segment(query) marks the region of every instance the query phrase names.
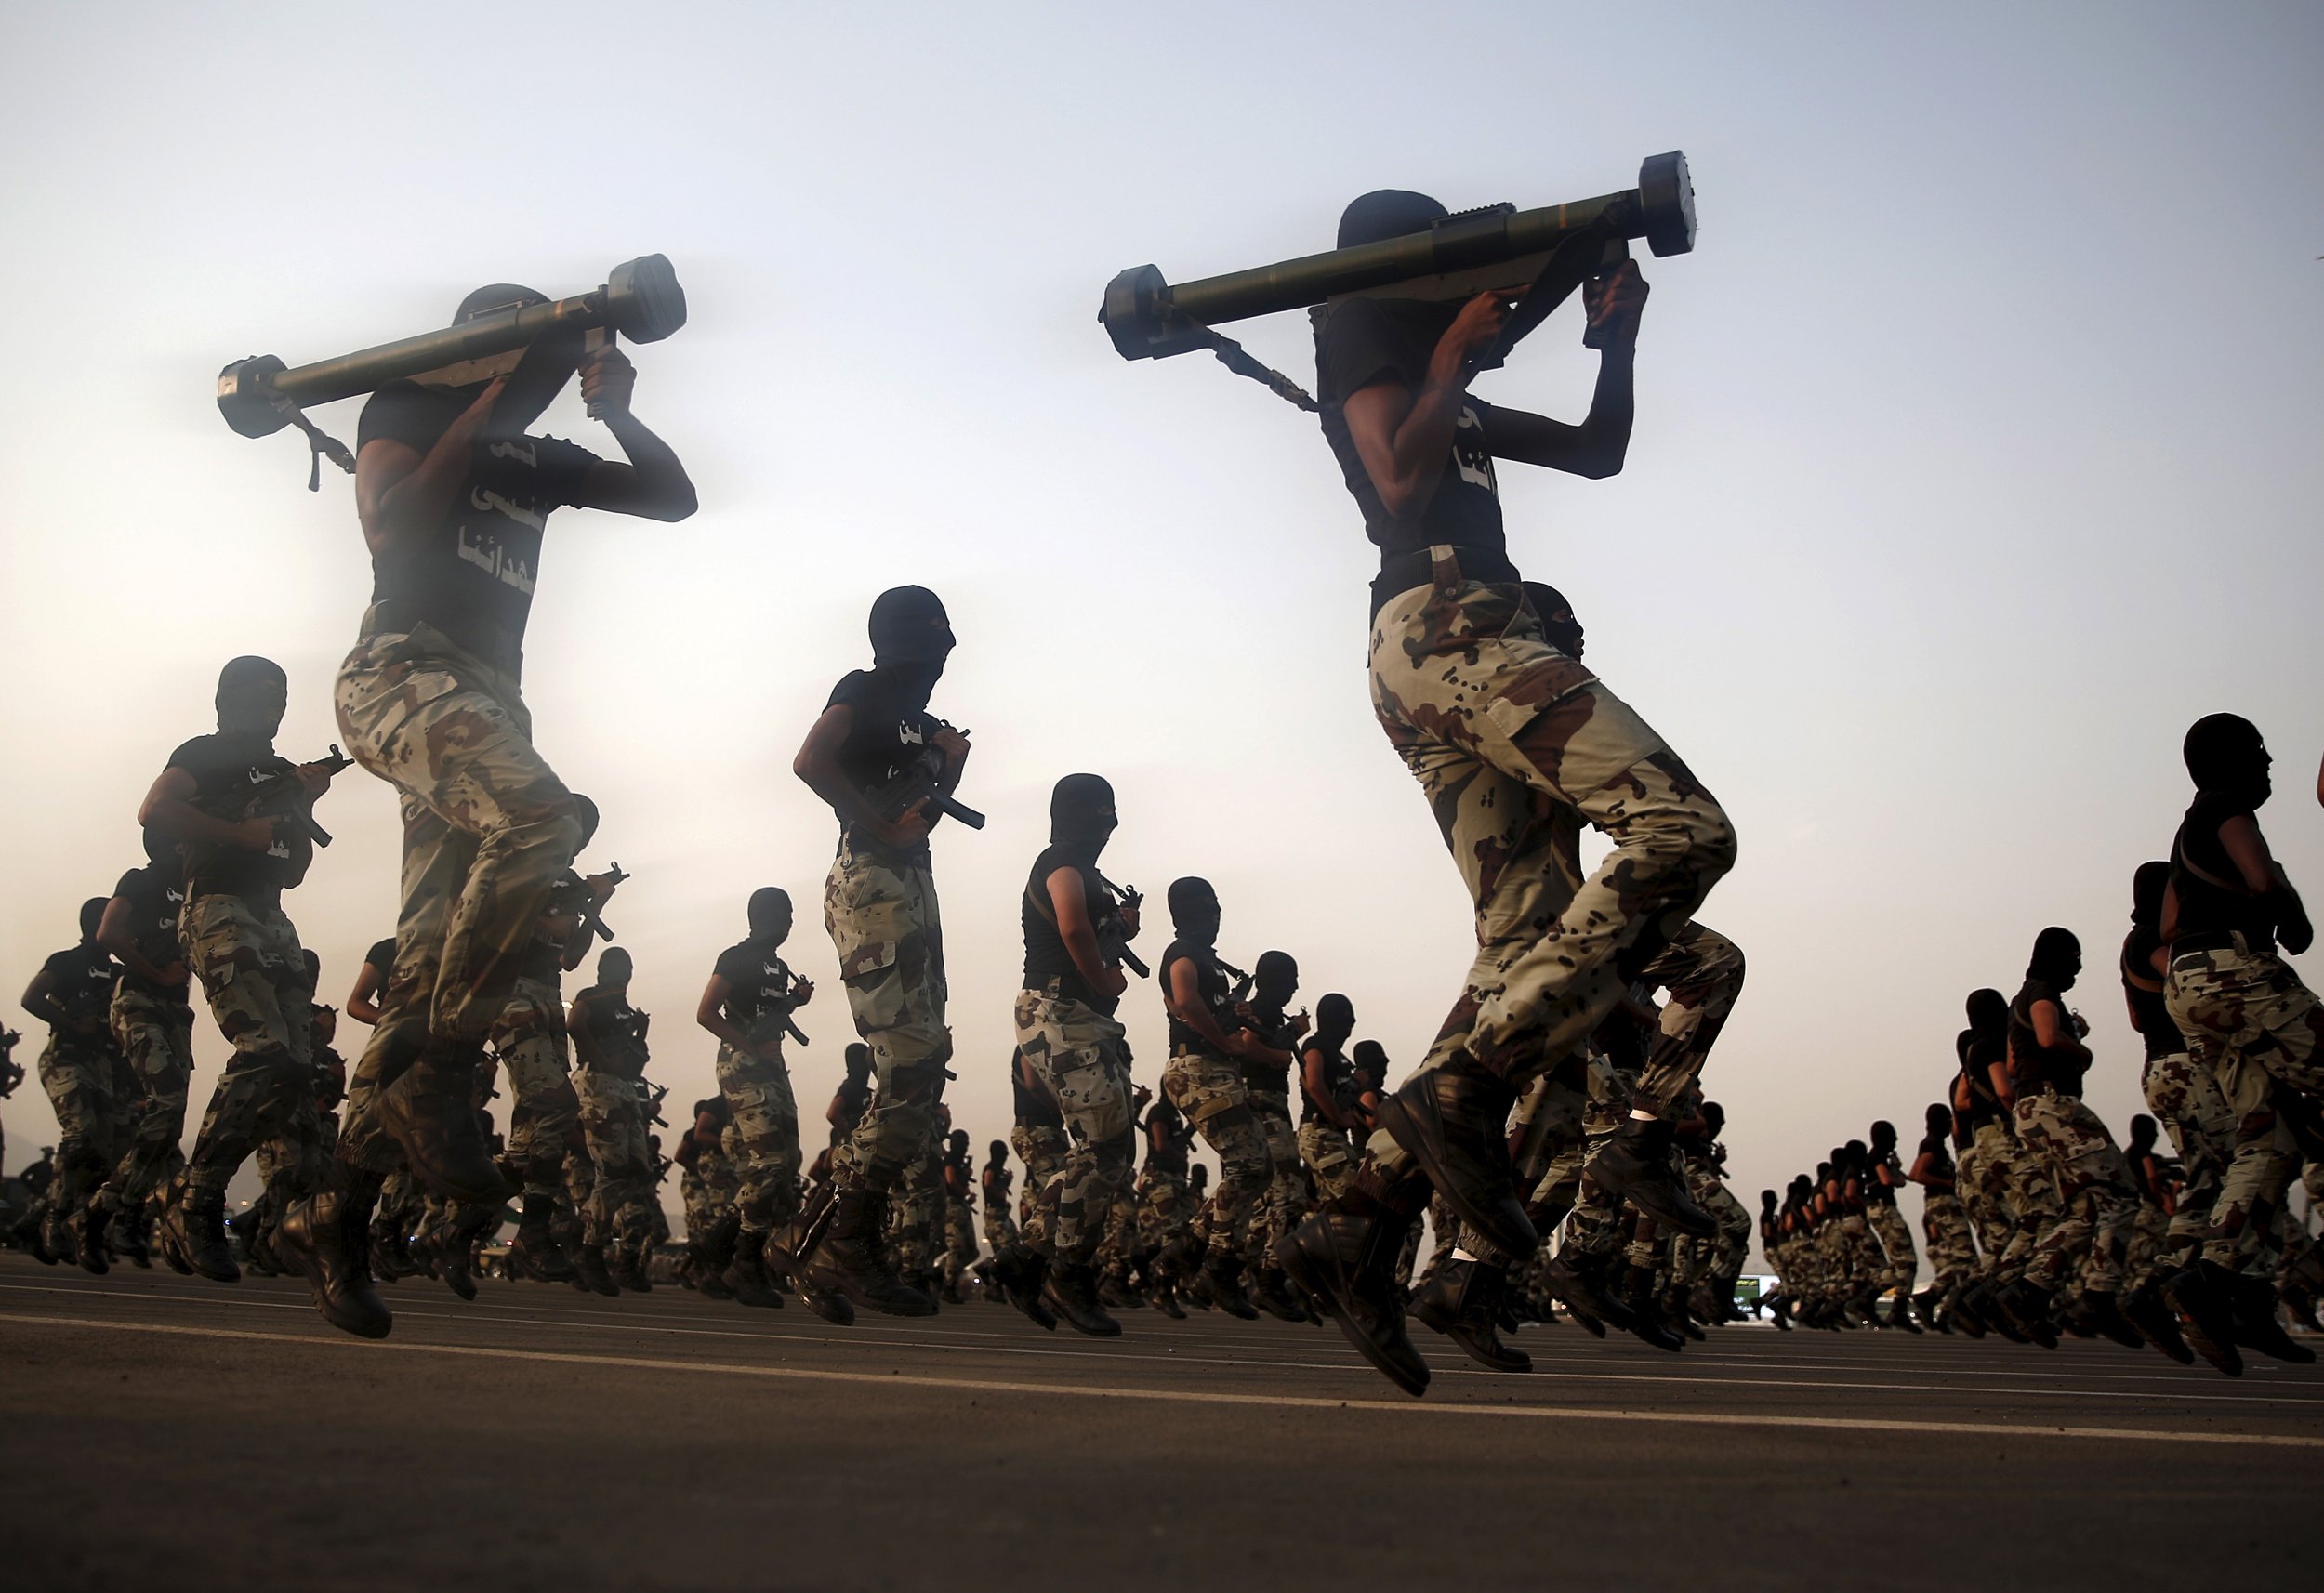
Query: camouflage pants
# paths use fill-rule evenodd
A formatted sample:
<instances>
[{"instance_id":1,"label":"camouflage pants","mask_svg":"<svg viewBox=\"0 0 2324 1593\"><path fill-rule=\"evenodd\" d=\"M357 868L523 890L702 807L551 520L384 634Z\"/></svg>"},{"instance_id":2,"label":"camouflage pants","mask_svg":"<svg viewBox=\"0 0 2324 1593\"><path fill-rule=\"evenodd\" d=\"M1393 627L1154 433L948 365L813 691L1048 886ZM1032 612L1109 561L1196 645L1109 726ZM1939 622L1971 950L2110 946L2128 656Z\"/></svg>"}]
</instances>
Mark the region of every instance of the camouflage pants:
<instances>
[{"instance_id":1,"label":"camouflage pants","mask_svg":"<svg viewBox=\"0 0 2324 1593\"><path fill-rule=\"evenodd\" d=\"M2054 1183L2060 1217L2040 1234L2027 1276L2045 1287L2055 1288L2069 1282L2065 1273L2069 1262L2087 1254L2080 1268L2080 1287L2086 1292L2113 1292L2119 1289L2127 1264L2129 1243L2138 1212L2138 1196L2128 1165L2102 1122L2079 1099L2045 1089L2020 1097L2014 1109L2020 1141L2048 1172Z\"/></svg>"},{"instance_id":2,"label":"camouflage pants","mask_svg":"<svg viewBox=\"0 0 2324 1593\"><path fill-rule=\"evenodd\" d=\"M1919 1269L1909 1228L1895 1204L1867 1204L1866 1218L1885 1257L1884 1285L1897 1289L1902 1296L1909 1297Z\"/></svg>"},{"instance_id":3,"label":"camouflage pants","mask_svg":"<svg viewBox=\"0 0 2324 1593\"><path fill-rule=\"evenodd\" d=\"M1974 1129L1972 1143L1959 1153L1955 1190L1964 1205L1984 1258L1982 1271L1987 1281L2004 1281L2000 1266L2016 1239L2017 1218L2010 1199L2010 1168L2017 1149L2006 1127L1998 1121L1989 1121Z\"/></svg>"},{"instance_id":4,"label":"camouflage pants","mask_svg":"<svg viewBox=\"0 0 2324 1593\"><path fill-rule=\"evenodd\" d=\"M2227 1167L2234 1157L2237 1120L2209 1067L2198 1063L2190 1052L2176 1052L2147 1060L2142 1078L2143 1093L2151 1112L2168 1135L2181 1161L2184 1178L2169 1225L2166 1247L2175 1256L2190 1255L2204 1242Z\"/></svg>"},{"instance_id":5,"label":"camouflage pants","mask_svg":"<svg viewBox=\"0 0 2324 1593\"><path fill-rule=\"evenodd\" d=\"M1306 1180L1301 1170L1298 1135L1290 1115L1288 1092L1251 1088L1247 1086L1247 1099L1263 1133L1272 1168L1254 1213L1246 1257L1247 1265L1253 1269L1274 1268L1274 1244L1303 1218L1309 1205Z\"/></svg>"},{"instance_id":6,"label":"camouflage pants","mask_svg":"<svg viewBox=\"0 0 2324 1593\"><path fill-rule=\"evenodd\" d=\"M979 1255L973 1212L967 1202L947 1197L944 1203L944 1251L942 1271L945 1281L957 1289L968 1269L975 1264Z\"/></svg>"},{"instance_id":7,"label":"camouflage pants","mask_svg":"<svg viewBox=\"0 0 2324 1593\"><path fill-rule=\"evenodd\" d=\"M645 1111L635 1080L582 1067L572 1075L593 1176L585 1208L587 1241L600 1244L644 1243L653 1229L655 1180Z\"/></svg>"},{"instance_id":8,"label":"camouflage pants","mask_svg":"<svg viewBox=\"0 0 2324 1593\"><path fill-rule=\"evenodd\" d=\"M1136 1224L1137 1201L1130 1189L1124 1187L1116 1190L1108 1205L1103 1224L1103 1235L1094 1258L1100 1269L1120 1277L1126 1277L1132 1264Z\"/></svg>"},{"instance_id":9,"label":"camouflage pants","mask_svg":"<svg viewBox=\"0 0 2324 1593\"><path fill-rule=\"evenodd\" d=\"M946 982L938 902L927 860L900 860L842 843L825 881L825 914L855 1029L872 1052L877 1081L874 1098L852 1136L833 1148L832 1169L835 1188L888 1191L908 1165L934 1152L936 1111L953 1046L945 1020Z\"/></svg>"},{"instance_id":10,"label":"camouflage pants","mask_svg":"<svg viewBox=\"0 0 2324 1593\"><path fill-rule=\"evenodd\" d=\"M215 1020L234 1049L214 1090L183 1176L187 1191L222 1198L234 1173L262 1142L278 1139L290 1190L300 1195L316 1188L326 1174L321 1141L310 1046L313 989L295 928L280 908L227 895L193 896L180 911L179 937L190 965L200 979Z\"/></svg>"},{"instance_id":11,"label":"camouflage pants","mask_svg":"<svg viewBox=\"0 0 2324 1593\"><path fill-rule=\"evenodd\" d=\"M716 1071L720 1090L730 1108L737 1143L735 1206L739 1213L742 1231L762 1247L768 1234L790 1220L797 1208L798 1181L802 1161L798 1108L779 1041L747 1049L721 1043L717 1053Z\"/></svg>"},{"instance_id":12,"label":"camouflage pants","mask_svg":"<svg viewBox=\"0 0 2324 1593\"><path fill-rule=\"evenodd\" d=\"M2276 957L2232 947L2174 955L2165 985L2168 1007L2199 1063L2212 1073L2235 1122L2234 1150L2213 1207L2203 1258L2251 1275L2267 1276L2274 1267L2269 1236L2301 1157L2278 1107L2281 1091L2305 1097L2311 1109L2324 1098L2324 1008L2287 965Z\"/></svg>"},{"instance_id":13,"label":"camouflage pants","mask_svg":"<svg viewBox=\"0 0 2324 1593\"><path fill-rule=\"evenodd\" d=\"M524 1196L553 1198L560 1185L567 1143L579 1117L579 1101L573 1086L565 1022L557 988L538 981L521 978L493 1029L491 1042L506 1071L513 1101L507 1149L509 1161L522 1172Z\"/></svg>"},{"instance_id":14,"label":"camouflage pants","mask_svg":"<svg viewBox=\"0 0 2324 1593\"><path fill-rule=\"evenodd\" d=\"M2142 1198L2130 1242L2123 1287L2126 1292L2133 1291L2153 1280L2166 1250L2172 1217L2158 1203Z\"/></svg>"},{"instance_id":15,"label":"camouflage pants","mask_svg":"<svg viewBox=\"0 0 2324 1593\"><path fill-rule=\"evenodd\" d=\"M1941 1294L1974 1276L1977 1269L1977 1253L1969 1218L1960 1199L1954 1194L1930 1190L1924 1200L1922 1221L1923 1238L1932 1274L1930 1288Z\"/></svg>"},{"instance_id":16,"label":"camouflage pants","mask_svg":"<svg viewBox=\"0 0 2324 1593\"><path fill-rule=\"evenodd\" d=\"M402 1156L373 1121L376 1098L434 1041L457 1051L482 1047L508 1005L548 893L571 863L580 838L579 818L570 792L531 744L531 717L513 678L474 658L430 625L421 623L405 635L371 635L345 657L335 683L335 707L341 736L355 761L397 789L403 835L395 963L380 1004L381 1016L350 1082L342 1156L375 1172L392 1171Z\"/></svg>"},{"instance_id":17,"label":"camouflage pants","mask_svg":"<svg viewBox=\"0 0 2324 1593\"><path fill-rule=\"evenodd\" d=\"M1005 1191L998 1191L983 1203L982 1228L986 1245L997 1257L1019 1241L1019 1231L1012 1208L1013 1203Z\"/></svg>"},{"instance_id":18,"label":"camouflage pants","mask_svg":"<svg viewBox=\"0 0 2324 1593\"><path fill-rule=\"evenodd\" d=\"M1040 1226L1049 1255L1063 1264L1087 1264L1099 1247L1112 1200L1131 1179L1136 1151L1130 1060L1123 1025L1083 1003L1034 990L1021 991L1012 1008L1016 1040L1023 1059L1047 1086L1063 1117L1069 1144L1064 1156L1037 1196L1044 1214Z\"/></svg>"},{"instance_id":19,"label":"camouflage pants","mask_svg":"<svg viewBox=\"0 0 2324 1593\"><path fill-rule=\"evenodd\" d=\"M1150 1256L1164 1257L1174 1262L1187 1258L1180 1254L1188 1238L1191 1203L1184 1181L1175 1175L1157 1172L1149 1166L1139 1180L1135 1230L1138 1249Z\"/></svg>"},{"instance_id":20,"label":"camouflage pants","mask_svg":"<svg viewBox=\"0 0 2324 1593\"><path fill-rule=\"evenodd\" d=\"M110 1014L112 1035L137 1080L139 1090L125 1144L106 1183L110 1196L120 1208L133 1211L184 1166L180 1145L188 1104L191 1066L192 1011L184 1002L162 999L130 988L125 980L116 989Z\"/></svg>"},{"instance_id":21,"label":"camouflage pants","mask_svg":"<svg viewBox=\"0 0 2324 1593\"><path fill-rule=\"evenodd\" d=\"M59 1030L53 1032L38 1060L38 1073L57 1120L59 1137L55 1155L54 1208L60 1216L77 1217L96 1195L119 1159L128 1123L128 1107L116 1087L116 1058L110 1038L101 1032L83 1037Z\"/></svg>"},{"instance_id":22,"label":"camouflage pants","mask_svg":"<svg viewBox=\"0 0 2324 1593\"><path fill-rule=\"evenodd\" d=\"M1198 1048L1175 1047L1162 1075L1162 1091L1218 1157L1221 1170L1208 1204L1210 1219L1207 1248L1213 1258L1241 1257L1248 1250L1252 1215L1272 1176L1272 1162L1265 1132L1251 1108L1243 1073L1236 1063Z\"/></svg>"},{"instance_id":23,"label":"camouflage pants","mask_svg":"<svg viewBox=\"0 0 2324 1593\"><path fill-rule=\"evenodd\" d=\"M1728 1189L1715 1168L1708 1160L1686 1160L1687 1187L1697 1202L1718 1223L1718 1232L1702 1245L1702 1254L1697 1258L1700 1268L1724 1276L1739 1273L1747 1257L1753 1226L1751 1216Z\"/></svg>"},{"instance_id":24,"label":"camouflage pants","mask_svg":"<svg viewBox=\"0 0 2324 1593\"><path fill-rule=\"evenodd\" d=\"M1296 1138L1299 1158L1313 1175L1319 1199L1328 1201L1338 1198L1359 1165L1359 1152L1348 1131L1317 1116L1301 1125Z\"/></svg>"},{"instance_id":25,"label":"camouflage pants","mask_svg":"<svg viewBox=\"0 0 2324 1593\"><path fill-rule=\"evenodd\" d=\"M731 1162L718 1150L704 1150L698 1153L693 1166L681 1170L680 1191L687 1239L700 1241L733 1205L737 1182Z\"/></svg>"},{"instance_id":26,"label":"camouflage pants","mask_svg":"<svg viewBox=\"0 0 2324 1593\"><path fill-rule=\"evenodd\" d=\"M1049 1244L1047 1224L1039 1195L1062 1167L1070 1145L1063 1127L1020 1126L1011 1128L1011 1148L1026 1169L1023 1187L1019 1197L1018 1219L1023 1242L1045 1253Z\"/></svg>"},{"instance_id":27,"label":"camouflage pants","mask_svg":"<svg viewBox=\"0 0 2324 1593\"><path fill-rule=\"evenodd\" d=\"M1578 1047L1618 1001L1634 973L1618 966L1626 954L1677 935L1736 858L1735 836L1723 811L1662 740L1583 666L1550 647L1519 586L1463 581L1451 548L1435 548L1435 582L1393 598L1375 619L1370 643L1371 695L1378 722L1420 784L1475 904L1476 958L1421 1070L1438 1067L1465 1053L1519 1086ZM1586 882L1579 877L1578 828L1585 822L1607 835L1614 848ZM1373 1134L1368 1153L1390 1178L1410 1173L1412 1162L1384 1131ZM1671 1046L1669 1073L1684 1072L1688 1045ZM1716 1017L1704 1007L1693 1026L1716 1032Z\"/></svg>"},{"instance_id":28,"label":"camouflage pants","mask_svg":"<svg viewBox=\"0 0 2324 1593\"><path fill-rule=\"evenodd\" d=\"M936 1142L932 1139L926 1152L907 1164L891 1188L888 1237L900 1272L908 1279L930 1273L933 1260L943 1247L944 1201Z\"/></svg>"}]
</instances>

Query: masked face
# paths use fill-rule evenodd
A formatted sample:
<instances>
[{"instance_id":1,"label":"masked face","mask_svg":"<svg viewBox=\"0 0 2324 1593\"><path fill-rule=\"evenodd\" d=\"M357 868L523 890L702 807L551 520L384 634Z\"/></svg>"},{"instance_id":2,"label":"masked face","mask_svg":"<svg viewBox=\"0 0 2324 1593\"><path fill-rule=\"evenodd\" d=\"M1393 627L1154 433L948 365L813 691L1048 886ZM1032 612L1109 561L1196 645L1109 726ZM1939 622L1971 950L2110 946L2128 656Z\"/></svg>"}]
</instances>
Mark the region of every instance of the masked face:
<instances>
[{"instance_id":1,"label":"masked face","mask_svg":"<svg viewBox=\"0 0 2324 1593\"><path fill-rule=\"evenodd\" d=\"M2198 720L2187 732L2182 752L2190 775L2199 790L2230 795L2254 807L2264 804L2272 794L2271 759L2255 724L2235 714L2215 714Z\"/></svg>"},{"instance_id":2,"label":"masked face","mask_svg":"<svg viewBox=\"0 0 2324 1593\"><path fill-rule=\"evenodd\" d=\"M1108 782L1096 774L1077 773L1062 778L1053 790L1050 805L1051 844L1085 849L1093 855L1103 848L1118 823L1113 789Z\"/></svg>"},{"instance_id":3,"label":"masked face","mask_svg":"<svg viewBox=\"0 0 2324 1593\"><path fill-rule=\"evenodd\" d=\"M629 954L621 948L609 948L601 957L598 966L599 983L602 986L613 989L626 988L633 975L633 965Z\"/></svg>"},{"instance_id":4,"label":"masked face","mask_svg":"<svg viewBox=\"0 0 2324 1593\"><path fill-rule=\"evenodd\" d=\"M1197 944L1208 944L1215 941L1220 926L1220 907L1214 891L1206 879L1190 876L1173 882L1168 893L1168 903L1174 928L1182 938Z\"/></svg>"},{"instance_id":5,"label":"masked face","mask_svg":"<svg viewBox=\"0 0 2324 1593\"><path fill-rule=\"evenodd\" d=\"M1277 951L1270 951L1262 954L1254 970L1254 990L1260 1001L1269 1007L1279 1008L1287 1005L1295 994L1298 987L1298 972L1296 961L1287 954Z\"/></svg>"},{"instance_id":6,"label":"masked face","mask_svg":"<svg viewBox=\"0 0 2324 1593\"><path fill-rule=\"evenodd\" d=\"M794 925L794 907L788 894L778 888L770 887L755 891L748 902L747 916L751 939L772 942L777 947L786 941Z\"/></svg>"},{"instance_id":7,"label":"masked face","mask_svg":"<svg viewBox=\"0 0 2324 1593\"><path fill-rule=\"evenodd\" d=\"M262 657L245 656L230 661L221 671L214 702L221 732L251 735L271 742L280 726L287 704L287 679L280 666Z\"/></svg>"}]
</instances>

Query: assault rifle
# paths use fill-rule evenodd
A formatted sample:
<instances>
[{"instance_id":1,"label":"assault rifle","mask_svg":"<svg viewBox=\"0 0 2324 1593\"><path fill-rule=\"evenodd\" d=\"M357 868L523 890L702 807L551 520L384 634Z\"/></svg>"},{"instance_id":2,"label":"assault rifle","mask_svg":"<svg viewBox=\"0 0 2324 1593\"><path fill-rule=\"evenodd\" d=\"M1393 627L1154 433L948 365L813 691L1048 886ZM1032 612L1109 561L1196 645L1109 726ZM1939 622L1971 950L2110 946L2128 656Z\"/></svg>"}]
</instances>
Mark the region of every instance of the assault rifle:
<instances>
[{"instance_id":1,"label":"assault rifle","mask_svg":"<svg viewBox=\"0 0 2324 1593\"><path fill-rule=\"evenodd\" d=\"M551 889L546 911L554 915L573 915L597 938L612 942L615 936L600 915L594 890L577 870L569 869ZM608 865L607 877L614 888L631 876L615 862Z\"/></svg>"},{"instance_id":2,"label":"assault rifle","mask_svg":"<svg viewBox=\"0 0 2324 1593\"><path fill-rule=\"evenodd\" d=\"M959 802L939 787L946 763L943 753L932 744L923 744L893 779L866 794L872 808L891 823L922 803L971 828L980 830L987 823L985 815ZM940 731L955 729L942 720L934 720Z\"/></svg>"},{"instance_id":3,"label":"assault rifle","mask_svg":"<svg viewBox=\"0 0 2324 1593\"><path fill-rule=\"evenodd\" d=\"M211 815L237 822L263 816L289 822L317 846L328 848L334 838L314 821L303 770L319 769L330 777L350 766L353 760L343 754L337 744L332 744L328 755L311 764L266 777L244 787L235 788L218 799L229 811Z\"/></svg>"},{"instance_id":4,"label":"assault rifle","mask_svg":"<svg viewBox=\"0 0 2324 1593\"><path fill-rule=\"evenodd\" d=\"M661 1107L668 1093L670 1086L652 1084L641 1078L636 1080L649 1122L654 1125L666 1127L670 1126L661 1112Z\"/></svg>"},{"instance_id":5,"label":"assault rifle","mask_svg":"<svg viewBox=\"0 0 2324 1593\"><path fill-rule=\"evenodd\" d=\"M791 999L790 993L796 981L796 975L777 957L776 964L783 981L782 1006L780 1012L780 1020L784 1031L802 1047L811 1044L808 1036L799 1028L791 1015L799 1003Z\"/></svg>"},{"instance_id":6,"label":"assault rifle","mask_svg":"<svg viewBox=\"0 0 2324 1593\"><path fill-rule=\"evenodd\" d=\"M1097 938L1101 958L1110 965L1126 968L1142 979L1151 977L1151 969L1129 946L1130 932L1128 927L1128 916L1140 909L1143 898L1134 887L1115 885L1100 876L1100 881L1111 903L1110 909L1097 927Z\"/></svg>"},{"instance_id":7,"label":"assault rifle","mask_svg":"<svg viewBox=\"0 0 2324 1593\"><path fill-rule=\"evenodd\" d=\"M25 1068L13 1060L12 1052L22 1037L20 1032L0 1028L0 1099L7 1099L26 1076Z\"/></svg>"}]
</instances>

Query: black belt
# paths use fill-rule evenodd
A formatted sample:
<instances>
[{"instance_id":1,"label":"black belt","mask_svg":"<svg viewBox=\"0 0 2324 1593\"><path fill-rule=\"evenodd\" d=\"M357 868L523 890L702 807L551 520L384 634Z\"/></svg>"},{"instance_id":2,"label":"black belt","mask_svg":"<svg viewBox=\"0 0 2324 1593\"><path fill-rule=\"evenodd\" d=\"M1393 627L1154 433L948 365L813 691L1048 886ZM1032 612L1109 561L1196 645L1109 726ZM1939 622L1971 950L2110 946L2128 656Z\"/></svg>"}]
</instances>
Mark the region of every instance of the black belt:
<instances>
[{"instance_id":1,"label":"black belt","mask_svg":"<svg viewBox=\"0 0 2324 1593\"><path fill-rule=\"evenodd\" d=\"M1396 595L1419 586L1433 585L1436 577L1433 548L1421 547L1384 555L1380 574L1371 585L1373 615ZM1517 583L1523 578L1505 554L1486 548L1453 547L1452 566L1459 579L1490 583Z\"/></svg>"},{"instance_id":2,"label":"black belt","mask_svg":"<svg viewBox=\"0 0 2324 1593\"><path fill-rule=\"evenodd\" d=\"M2251 954L2276 955L2276 944L2272 934L2233 930L2218 930L2177 937L2171 943L2171 954L2174 962L2180 955L2224 950L2237 950Z\"/></svg>"},{"instance_id":3,"label":"black belt","mask_svg":"<svg viewBox=\"0 0 2324 1593\"><path fill-rule=\"evenodd\" d=\"M359 629L359 643L382 636L407 635L423 623L438 630L461 650L489 666L514 678L522 674L522 652L521 643L499 639L486 639L469 634L470 627L453 625L425 613L416 600L404 598L389 598L376 600L366 609Z\"/></svg>"}]
</instances>

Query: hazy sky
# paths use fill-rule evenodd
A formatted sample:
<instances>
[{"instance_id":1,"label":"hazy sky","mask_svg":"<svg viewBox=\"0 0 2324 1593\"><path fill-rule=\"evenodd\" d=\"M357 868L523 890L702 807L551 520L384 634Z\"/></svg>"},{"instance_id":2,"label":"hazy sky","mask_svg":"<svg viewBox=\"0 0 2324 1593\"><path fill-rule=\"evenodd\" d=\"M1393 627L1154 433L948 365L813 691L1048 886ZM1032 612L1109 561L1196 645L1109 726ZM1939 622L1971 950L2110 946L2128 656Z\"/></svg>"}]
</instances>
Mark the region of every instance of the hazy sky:
<instances>
[{"instance_id":1,"label":"hazy sky","mask_svg":"<svg viewBox=\"0 0 2324 1593\"><path fill-rule=\"evenodd\" d=\"M1629 469L1603 483L1504 468L1512 552L1581 608L1594 665L1720 794L1740 826L1742 860L1703 915L1749 951L1750 986L1710 1070L1746 1203L1882 1114L1908 1129L1942 1086L1969 988L2014 985L2036 930L2065 923L2090 946L2094 1104L2120 1132L2137 1103L2137 1049L2111 972L2134 864L2163 852L2187 793L2176 746L2201 712L2249 714L2278 751L2280 796L2263 818L2295 879L2324 890L2319 514L2324 471L2324 15L2312 6L1572 7L60 7L0 6L0 287L14 369L0 389L0 727L18 773L1 795L0 985L11 995L138 852L134 808L171 746L207 729L217 665L264 652L292 673L283 751L305 758L335 738L327 691L369 589L347 477L307 494L302 445L229 433L210 402L216 369L254 351L306 362L437 325L482 281L579 292L631 255L667 252L689 292L691 324L639 359L638 409L688 460L704 509L675 528L574 511L554 521L530 636L527 692L546 756L606 814L594 857L636 872L613 906L675 1099L709 1092L714 1045L689 1015L751 888L779 882L802 904L790 960L824 986L791 1066L812 1125L851 1038L817 906L836 825L787 767L834 679L864 663L870 597L909 580L944 596L962 642L933 706L975 735L964 795L994 822L937 841L957 1045L956 1112L980 1143L1006 1130L1018 895L1057 775L1088 768L1114 778L1124 822L1107 869L1154 894L1185 872L1217 881L1232 960L1280 945L1404 1065L1419 1055L1470 961L1469 905L1419 794L1370 719L1363 671L1369 546L1313 421L1203 357L1127 365L1093 320L1104 282L1147 260L1179 281L1327 248L1345 201L1380 185L1533 205L1627 188L1645 154L1684 148L1700 194L1698 251L1645 265L1651 283ZM351 770L319 813L340 838L288 903L337 1002L395 911L395 812L388 786ZM1578 419L1595 367L1567 309L1480 393ZM1236 328L1272 363L1313 373L1303 316ZM32 1082L4 1107L10 1170L54 1133ZM1147 1083L1166 1057L1157 996L1142 985L1124 1008ZM569 397L544 428L611 450ZM195 1118L224 1051L203 1020ZM316 415L351 441L355 402Z\"/></svg>"}]
</instances>

